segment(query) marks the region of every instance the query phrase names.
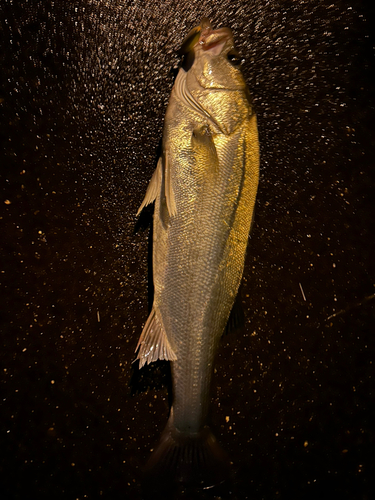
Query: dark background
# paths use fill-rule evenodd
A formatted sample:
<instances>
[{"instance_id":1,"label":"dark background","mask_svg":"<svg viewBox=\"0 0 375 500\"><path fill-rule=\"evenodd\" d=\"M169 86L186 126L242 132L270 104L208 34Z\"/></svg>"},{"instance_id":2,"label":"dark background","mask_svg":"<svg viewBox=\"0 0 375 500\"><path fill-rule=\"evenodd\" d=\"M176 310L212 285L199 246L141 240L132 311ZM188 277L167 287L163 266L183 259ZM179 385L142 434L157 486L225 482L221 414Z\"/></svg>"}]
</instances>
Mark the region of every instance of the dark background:
<instances>
[{"instance_id":1,"label":"dark background","mask_svg":"<svg viewBox=\"0 0 375 500\"><path fill-rule=\"evenodd\" d=\"M374 309L374 195L375 179L373 143L374 97L373 10L361 1L304 0L204 1L51 1L3 0L1 4L0 97L1 119L1 318L0 499L141 499L140 471L166 422L168 409L165 368L162 364L136 372L134 350L149 309L148 242L150 209L138 224L135 215L155 166L164 115L179 59L175 53L186 33L206 15L216 26L230 26L245 61L243 70L257 109L261 150L261 175L254 228L250 240L241 295L246 316L246 328L223 338L215 370L212 417L218 438L233 461L233 486L219 495L215 489L198 492L194 498L304 499L331 498L368 500L375 498Z\"/></svg>"}]
</instances>

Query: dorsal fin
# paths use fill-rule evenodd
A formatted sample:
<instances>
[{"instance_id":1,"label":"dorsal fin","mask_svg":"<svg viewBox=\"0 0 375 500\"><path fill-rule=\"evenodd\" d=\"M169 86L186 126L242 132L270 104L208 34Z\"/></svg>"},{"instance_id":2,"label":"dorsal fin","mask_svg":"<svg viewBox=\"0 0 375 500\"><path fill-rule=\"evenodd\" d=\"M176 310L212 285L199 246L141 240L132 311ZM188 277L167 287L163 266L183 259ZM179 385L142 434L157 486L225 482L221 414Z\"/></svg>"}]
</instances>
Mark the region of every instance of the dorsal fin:
<instances>
[{"instance_id":1,"label":"dorsal fin","mask_svg":"<svg viewBox=\"0 0 375 500\"><path fill-rule=\"evenodd\" d=\"M147 189L145 197L137 212L137 216L141 213L142 209L154 201L160 191L162 183L162 179L164 176L164 193L168 210L170 216L176 215L177 212L176 207L175 198L168 154L166 150L164 153L164 163L163 161L163 157L160 157L158 161L157 167L151 179Z\"/></svg>"},{"instance_id":2,"label":"dorsal fin","mask_svg":"<svg viewBox=\"0 0 375 500\"><path fill-rule=\"evenodd\" d=\"M136 215L138 216L141 212L143 208L151 203L155 200L157 195L160 190L161 183L162 177L162 158L160 157L156 168L148 186L145 197L141 205L138 210Z\"/></svg>"}]
</instances>

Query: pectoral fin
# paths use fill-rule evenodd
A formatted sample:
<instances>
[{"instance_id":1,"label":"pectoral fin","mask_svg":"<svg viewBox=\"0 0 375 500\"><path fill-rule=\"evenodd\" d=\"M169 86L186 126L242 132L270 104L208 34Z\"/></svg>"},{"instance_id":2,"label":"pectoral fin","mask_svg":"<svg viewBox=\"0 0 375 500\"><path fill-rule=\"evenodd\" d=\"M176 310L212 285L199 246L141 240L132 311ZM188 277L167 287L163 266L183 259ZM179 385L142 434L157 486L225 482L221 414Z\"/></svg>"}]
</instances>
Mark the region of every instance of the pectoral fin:
<instances>
[{"instance_id":1,"label":"pectoral fin","mask_svg":"<svg viewBox=\"0 0 375 500\"><path fill-rule=\"evenodd\" d=\"M164 154L165 163L164 164L164 176L165 192L166 202L168 210L170 216L174 216L177 212L176 207L174 191L173 186L173 182L171 174L171 168L167 149Z\"/></svg>"},{"instance_id":2,"label":"pectoral fin","mask_svg":"<svg viewBox=\"0 0 375 500\"><path fill-rule=\"evenodd\" d=\"M177 358L169 342L165 332L162 326L158 320L154 308L152 310L146 322L136 348L136 352L139 348L138 354L136 359L139 359L139 368L142 368L146 363L148 364L157 360L166 360L175 361Z\"/></svg>"},{"instance_id":3,"label":"pectoral fin","mask_svg":"<svg viewBox=\"0 0 375 500\"><path fill-rule=\"evenodd\" d=\"M152 177L147 189L145 197L136 215L138 216L141 212L143 208L151 203L155 200L157 195L160 190L162 175L162 158L160 157L158 161L157 167Z\"/></svg>"},{"instance_id":4,"label":"pectoral fin","mask_svg":"<svg viewBox=\"0 0 375 500\"><path fill-rule=\"evenodd\" d=\"M204 175L205 176L211 172L219 172L219 161L215 145L209 127L205 126L195 129L192 134L191 141L192 149L194 153L194 157L197 165L201 168Z\"/></svg>"}]
</instances>

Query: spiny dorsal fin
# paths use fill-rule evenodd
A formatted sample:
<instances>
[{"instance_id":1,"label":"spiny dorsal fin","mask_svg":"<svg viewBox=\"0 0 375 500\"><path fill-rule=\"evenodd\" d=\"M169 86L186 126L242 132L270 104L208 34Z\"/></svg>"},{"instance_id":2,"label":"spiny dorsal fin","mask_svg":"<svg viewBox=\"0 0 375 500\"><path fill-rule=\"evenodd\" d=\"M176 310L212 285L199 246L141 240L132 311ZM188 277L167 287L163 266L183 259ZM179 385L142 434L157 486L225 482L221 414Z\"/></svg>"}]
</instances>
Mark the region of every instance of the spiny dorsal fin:
<instances>
[{"instance_id":1,"label":"spiny dorsal fin","mask_svg":"<svg viewBox=\"0 0 375 500\"><path fill-rule=\"evenodd\" d=\"M135 351L139 349L138 354L136 359L139 359L139 368L142 368L146 363L148 364L157 360L164 360L175 361L177 358L170 344L163 328L157 318L154 307L153 307L144 327Z\"/></svg>"},{"instance_id":2,"label":"spiny dorsal fin","mask_svg":"<svg viewBox=\"0 0 375 500\"><path fill-rule=\"evenodd\" d=\"M147 189L145 197L136 215L138 216L141 212L143 208L151 203L155 200L158 193L160 189L161 184L162 172L162 158L160 157L156 168Z\"/></svg>"},{"instance_id":3,"label":"spiny dorsal fin","mask_svg":"<svg viewBox=\"0 0 375 500\"><path fill-rule=\"evenodd\" d=\"M167 150L164 154L164 170L163 167L163 161L162 157L159 158L156 170L155 171L148 186L145 197L140 207L137 212L137 216L141 213L142 209L154 201L160 191L163 174L164 176L164 192L169 215L173 217L177 213L174 193L171 176L169 159Z\"/></svg>"}]
</instances>

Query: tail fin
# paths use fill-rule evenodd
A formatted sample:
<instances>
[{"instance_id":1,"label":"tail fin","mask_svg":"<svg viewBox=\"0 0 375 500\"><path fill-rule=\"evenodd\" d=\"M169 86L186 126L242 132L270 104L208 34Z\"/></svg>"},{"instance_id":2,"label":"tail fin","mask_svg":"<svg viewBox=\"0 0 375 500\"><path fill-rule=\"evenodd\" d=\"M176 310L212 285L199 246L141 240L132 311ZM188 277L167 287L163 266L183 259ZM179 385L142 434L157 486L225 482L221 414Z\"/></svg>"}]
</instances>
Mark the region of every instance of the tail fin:
<instances>
[{"instance_id":1,"label":"tail fin","mask_svg":"<svg viewBox=\"0 0 375 500\"><path fill-rule=\"evenodd\" d=\"M181 483L191 486L198 486L207 488L221 483L229 478L230 465L228 457L219 444L208 426L204 427L200 432L192 435L179 432L170 421L169 421L156 448L152 453L145 467L145 480L160 483Z\"/></svg>"}]
</instances>

